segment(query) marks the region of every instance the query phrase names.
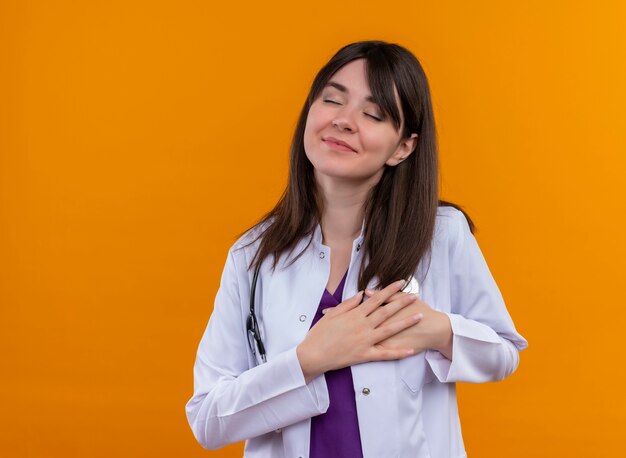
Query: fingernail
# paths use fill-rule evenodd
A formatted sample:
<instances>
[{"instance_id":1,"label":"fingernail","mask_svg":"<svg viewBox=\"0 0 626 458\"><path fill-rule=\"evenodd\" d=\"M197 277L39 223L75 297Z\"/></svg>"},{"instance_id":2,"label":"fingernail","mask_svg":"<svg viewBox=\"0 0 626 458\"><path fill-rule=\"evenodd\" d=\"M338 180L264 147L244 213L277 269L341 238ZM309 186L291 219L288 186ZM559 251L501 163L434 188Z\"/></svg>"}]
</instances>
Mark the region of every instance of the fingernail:
<instances>
[{"instance_id":1,"label":"fingernail","mask_svg":"<svg viewBox=\"0 0 626 458\"><path fill-rule=\"evenodd\" d=\"M366 289L365 292L366 294L371 295L373 294L373 291L370 289Z\"/></svg>"},{"instance_id":2,"label":"fingernail","mask_svg":"<svg viewBox=\"0 0 626 458\"><path fill-rule=\"evenodd\" d=\"M415 315L414 314L412 318L416 321L418 321L422 319L423 318L423 314L421 313L419 313Z\"/></svg>"},{"instance_id":3,"label":"fingernail","mask_svg":"<svg viewBox=\"0 0 626 458\"><path fill-rule=\"evenodd\" d=\"M395 286L403 286L405 284L405 280L400 280L396 282L395 281Z\"/></svg>"},{"instance_id":4,"label":"fingernail","mask_svg":"<svg viewBox=\"0 0 626 458\"><path fill-rule=\"evenodd\" d=\"M407 351L406 349L406 354L409 355L411 355L415 353L415 350L413 349L408 349Z\"/></svg>"},{"instance_id":5,"label":"fingernail","mask_svg":"<svg viewBox=\"0 0 626 458\"><path fill-rule=\"evenodd\" d=\"M418 297L418 295L413 293L409 295L410 298L416 300Z\"/></svg>"},{"instance_id":6,"label":"fingernail","mask_svg":"<svg viewBox=\"0 0 626 458\"><path fill-rule=\"evenodd\" d=\"M326 314L327 309L323 309L321 313L324 315Z\"/></svg>"}]
</instances>

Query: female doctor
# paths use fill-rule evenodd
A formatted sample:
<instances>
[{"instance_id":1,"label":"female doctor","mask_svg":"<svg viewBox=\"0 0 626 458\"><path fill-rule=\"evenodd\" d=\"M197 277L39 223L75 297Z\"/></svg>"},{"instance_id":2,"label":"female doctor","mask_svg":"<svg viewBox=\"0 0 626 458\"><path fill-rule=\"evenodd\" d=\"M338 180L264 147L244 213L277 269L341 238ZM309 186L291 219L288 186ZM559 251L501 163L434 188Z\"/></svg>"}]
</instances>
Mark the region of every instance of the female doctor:
<instances>
[{"instance_id":1,"label":"female doctor","mask_svg":"<svg viewBox=\"0 0 626 458\"><path fill-rule=\"evenodd\" d=\"M229 251L212 314L198 349L194 370L194 393L186 406L187 418L196 438L204 448L215 449L244 439L246 458L335 458L370 457L465 458L454 383L500 381L514 372L527 341L518 333L473 235L471 220L456 206L438 199L438 159L434 119L427 79L416 57L403 47L379 41L351 43L338 51L316 76L300 116L291 147L288 187L274 209L237 241Z\"/></svg>"}]
</instances>

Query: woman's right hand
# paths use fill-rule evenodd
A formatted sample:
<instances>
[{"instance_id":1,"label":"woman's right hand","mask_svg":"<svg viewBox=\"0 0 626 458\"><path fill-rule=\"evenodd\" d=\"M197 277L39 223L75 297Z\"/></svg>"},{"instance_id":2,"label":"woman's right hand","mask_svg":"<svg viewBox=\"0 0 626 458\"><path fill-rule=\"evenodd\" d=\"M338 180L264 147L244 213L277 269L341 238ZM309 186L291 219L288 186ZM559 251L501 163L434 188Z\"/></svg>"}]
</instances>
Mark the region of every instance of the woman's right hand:
<instances>
[{"instance_id":1,"label":"woman's right hand","mask_svg":"<svg viewBox=\"0 0 626 458\"><path fill-rule=\"evenodd\" d=\"M383 324L390 317L401 309L414 302L417 296L399 292L405 282L401 280L390 285L368 298L361 304L363 291L344 301L325 314L310 330L297 348L297 354L305 379L307 383L324 372L370 361L402 359L413 354L414 350L410 348L385 348L377 344L419 322L421 316L417 314ZM387 302L395 294L396 298Z\"/></svg>"}]
</instances>

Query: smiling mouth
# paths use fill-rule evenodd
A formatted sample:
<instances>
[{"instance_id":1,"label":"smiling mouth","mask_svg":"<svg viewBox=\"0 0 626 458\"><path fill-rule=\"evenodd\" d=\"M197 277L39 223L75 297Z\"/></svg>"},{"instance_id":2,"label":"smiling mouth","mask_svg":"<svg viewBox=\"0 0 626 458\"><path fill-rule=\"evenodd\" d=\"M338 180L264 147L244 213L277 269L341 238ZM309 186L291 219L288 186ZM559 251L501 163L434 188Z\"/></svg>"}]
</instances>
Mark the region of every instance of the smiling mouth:
<instances>
[{"instance_id":1,"label":"smiling mouth","mask_svg":"<svg viewBox=\"0 0 626 458\"><path fill-rule=\"evenodd\" d=\"M340 143L327 139L322 139L324 143L328 145L331 148L339 151L350 152L356 152L355 150L350 147Z\"/></svg>"}]
</instances>

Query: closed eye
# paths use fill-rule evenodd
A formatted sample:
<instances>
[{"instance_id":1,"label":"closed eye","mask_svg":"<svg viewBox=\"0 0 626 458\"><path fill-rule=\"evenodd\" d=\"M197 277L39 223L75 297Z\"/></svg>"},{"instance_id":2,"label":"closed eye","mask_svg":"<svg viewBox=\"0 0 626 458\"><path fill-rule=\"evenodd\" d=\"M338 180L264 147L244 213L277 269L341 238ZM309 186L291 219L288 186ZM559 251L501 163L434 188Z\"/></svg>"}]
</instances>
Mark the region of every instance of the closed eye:
<instances>
[{"instance_id":1,"label":"closed eye","mask_svg":"<svg viewBox=\"0 0 626 458\"><path fill-rule=\"evenodd\" d=\"M365 115L377 121L382 121L383 119L377 116L367 113L365 113ZM340 105L342 104L338 102L333 100L327 99L323 99L323 102L333 104Z\"/></svg>"}]
</instances>

